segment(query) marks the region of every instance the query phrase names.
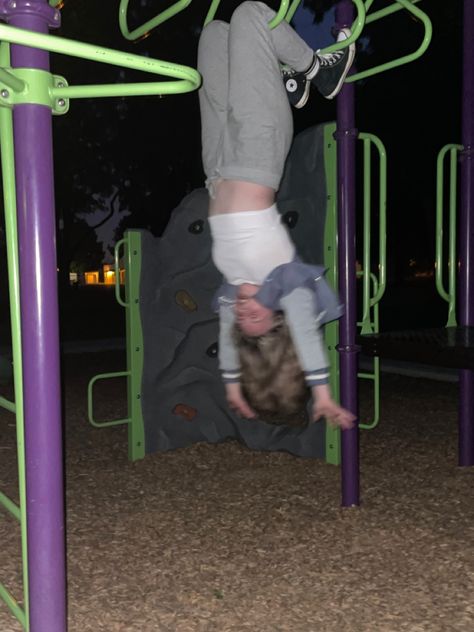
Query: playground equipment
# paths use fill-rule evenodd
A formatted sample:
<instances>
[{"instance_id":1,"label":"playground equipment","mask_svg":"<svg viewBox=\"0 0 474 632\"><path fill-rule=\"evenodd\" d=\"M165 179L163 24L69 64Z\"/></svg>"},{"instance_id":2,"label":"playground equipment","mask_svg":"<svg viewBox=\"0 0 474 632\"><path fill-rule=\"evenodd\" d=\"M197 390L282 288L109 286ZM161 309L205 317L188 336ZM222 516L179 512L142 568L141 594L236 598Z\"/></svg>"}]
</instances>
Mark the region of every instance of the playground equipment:
<instances>
[{"instance_id":1,"label":"playground equipment","mask_svg":"<svg viewBox=\"0 0 474 632\"><path fill-rule=\"evenodd\" d=\"M0 0L0 15L9 25L0 25L0 135L8 240L15 390L15 402L1 401L3 406L17 415L20 494L19 506L1 493L0 501L5 509L20 520L23 536L24 593L21 606L2 584L0 595L25 628L37 632L61 632L66 629L63 488L61 438L56 265L54 243L54 199L52 181L51 114L66 114L70 98L178 94L198 88L200 76L191 68L53 37L47 34L49 28L59 27L60 15L56 1L36 0ZM355 303L355 146L354 93L350 82L382 72L420 56L428 44L431 31L428 17L417 7L418 0L398 0L391 6L368 14L374 0L343 0L337 6L336 21L341 26L353 23L354 4L358 14L349 43L359 35L365 23L404 9L421 21L425 28L422 44L413 54L352 76L338 99L337 139L338 261L340 294L347 307L339 326L340 399L343 406L357 412L357 341ZM473 133L473 44L469 36L474 26L474 8L472 2L464 0L464 73L461 189L460 298L460 325L465 334L474 323L474 301L469 278L472 265L471 231L473 166L472 155ZM66 79L49 74L48 52L56 52L165 76L171 80L135 84L95 86L68 86ZM460 465L474 465L473 400L474 396L472 364L461 370ZM358 429L341 434L342 503L345 507L359 503ZM367 266L363 269L366 298L364 309L364 334L374 332L376 319L367 316L383 293L384 273L383 265L375 281ZM137 31L128 32L125 0L121 4L121 26L131 39L144 36L157 25L189 5L189 0L178 2ZM275 20L290 19L300 2L284 0ZM219 0L213 0L206 20L212 19L218 8ZM36 284L36 270L41 270L42 284ZM132 380L133 367L129 366L125 375ZM127 249L127 257L133 257L133 245Z\"/></svg>"},{"instance_id":2,"label":"playground equipment","mask_svg":"<svg viewBox=\"0 0 474 632\"><path fill-rule=\"evenodd\" d=\"M120 283L115 284L117 298L126 311L127 371L97 375L89 383L89 419L95 427L129 424L129 457L134 460L154 451L174 449L199 441L218 442L232 437L241 440L253 449L266 450L284 449L296 455L323 458L331 464L340 464L340 431L324 424L295 427L258 422L250 424L231 412L226 404L217 361L218 320L211 307L212 299L222 280L211 259L211 241L206 219L208 202L207 192L201 189L187 196L173 213L164 235L156 239L146 231L129 230L116 246L115 263L117 272L122 251L126 269L125 302L120 295ZM278 193L278 208L303 261L315 264L323 262L333 286L337 286L337 191L335 123L307 129L295 138ZM372 145L378 149L380 166L380 276L371 275L365 294L362 332L377 332L377 303L384 291L385 246L386 170L385 150L381 141L372 135L360 133L365 150L367 202L365 207L366 241L365 257L370 261L370 181ZM94 415L93 398L101 380L127 376L129 416L125 419L101 422ZM331 388L336 397L339 391L337 346L339 325L336 321L325 325L325 337L331 369ZM374 381L376 415L368 427L375 428L379 414L379 366L375 358L375 370L358 376ZM371 286L377 290L373 297L370 292Z\"/></svg>"}]
</instances>

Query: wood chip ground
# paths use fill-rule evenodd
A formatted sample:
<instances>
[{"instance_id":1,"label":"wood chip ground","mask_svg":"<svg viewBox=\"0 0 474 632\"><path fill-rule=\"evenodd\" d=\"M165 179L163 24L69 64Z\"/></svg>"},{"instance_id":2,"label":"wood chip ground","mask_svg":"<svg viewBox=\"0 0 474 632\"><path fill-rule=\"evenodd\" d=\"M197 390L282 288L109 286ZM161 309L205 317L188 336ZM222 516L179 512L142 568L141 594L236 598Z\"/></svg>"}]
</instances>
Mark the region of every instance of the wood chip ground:
<instances>
[{"instance_id":1,"label":"wood chip ground","mask_svg":"<svg viewBox=\"0 0 474 632\"><path fill-rule=\"evenodd\" d=\"M382 379L382 422L376 430L361 433L361 507L346 509L340 507L340 468L282 453L254 452L233 441L215 445L202 444L163 454L155 454L133 464L127 460L127 428L93 429L86 421L86 383L97 372L120 369L124 360L115 353L68 356L65 362L66 475L69 632L472 632L474 628L474 468L457 467L457 385L385 374ZM3 510L0 514L0 580L19 595L18 526ZM13 418L8 412L0 413L0 489L15 498L16 472ZM124 383L117 380L104 386L97 415L113 418L125 415ZM15 632L22 629L0 601L0 631ZM364 388L361 397L362 409L370 412L370 391Z\"/></svg>"}]
</instances>

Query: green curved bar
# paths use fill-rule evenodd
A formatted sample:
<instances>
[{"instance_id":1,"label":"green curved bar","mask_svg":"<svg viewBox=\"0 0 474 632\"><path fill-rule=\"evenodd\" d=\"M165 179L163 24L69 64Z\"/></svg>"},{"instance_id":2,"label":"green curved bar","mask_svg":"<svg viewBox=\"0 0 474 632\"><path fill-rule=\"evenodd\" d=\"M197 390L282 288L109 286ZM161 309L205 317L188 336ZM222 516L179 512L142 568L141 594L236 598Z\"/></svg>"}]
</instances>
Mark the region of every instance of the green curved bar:
<instances>
[{"instance_id":1,"label":"green curved bar","mask_svg":"<svg viewBox=\"0 0 474 632\"><path fill-rule=\"evenodd\" d=\"M396 59L355 74L347 78L345 82L351 82L359 80L411 62L423 55L430 43L432 36L432 26L431 21L425 13L413 5L410 0L395 0L400 6L395 8L390 11L391 6L376 13L378 17L374 19L374 15L367 17L366 22L372 22L398 10L404 8L420 20L424 25L425 30L422 42L418 49L414 52Z\"/></svg>"},{"instance_id":2,"label":"green curved bar","mask_svg":"<svg viewBox=\"0 0 474 632\"><path fill-rule=\"evenodd\" d=\"M201 79L199 73L192 68L172 63L96 46L72 40L34 32L6 25L0 23L0 40L76 57L178 79L180 81L166 81L128 84L92 85L51 88L52 97L77 98L83 98L115 96L137 96L184 93L192 91L200 87Z\"/></svg>"},{"instance_id":3,"label":"green curved bar","mask_svg":"<svg viewBox=\"0 0 474 632\"><path fill-rule=\"evenodd\" d=\"M152 30L189 6L192 0L179 0L156 16L132 31L128 30L127 16L129 1L131 0L121 0L119 10L119 25L122 35L128 40L135 41L149 36Z\"/></svg>"},{"instance_id":4,"label":"green curved bar","mask_svg":"<svg viewBox=\"0 0 474 632\"><path fill-rule=\"evenodd\" d=\"M128 245L128 241L125 237L116 243L114 250L114 258L115 280L115 296L117 301L121 306L126 308L129 307L129 303L128 303L122 299L120 289L120 249L122 245Z\"/></svg>"},{"instance_id":5,"label":"green curved bar","mask_svg":"<svg viewBox=\"0 0 474 632\"><path fill-rule=\"evenodd\" d=\"M341 50L345 48L356 41L362 31L366 21L366 9L363 0L351 0L356 5L357 11L357 16L351 27L351 36L342 42L338 42L318 51L322 54L333 52L337 50ZM350 80L347 78L346 82Z\"/></svg>"},{"instance_id":6,"label":"green curved bar","mask_svg":"<svg viewBox=\"0 0 474 632\"><path fill-rule=\"evenodd\" d=\"M456 273L457 269L456 254L456 217L457 213L456 204L457 155L464 147L458 144L446 144L440 151L437 160L437 185L436 208L436 244L435 273L436 287L439 295L449 303L447 326L457 326L455 311L456 299ZM449 203L449 244L448 267L448 276L449 292L445 290L442 277L444 264L443 257L443 234L444 160L449 151L450 155L450 180Z\"/></svg>"},{"instance_id":7,"label":"green curved bar","mask_svg":"<svg viewBox=\"0 0 474 632\"><path fill-rule=\"evenodd\" d=\"M363 270L370 270L371 254L371 228L370 224L371 202L370 196L371 186L371 170L370 143L374 145L378 151L380 164L379 171L379 250L378 281L375 294L370 298L370 280L368 275L364 275L364 294L363 303L364 307L363 322L367 321L369 310L382 299L386 286L386 212L387 190L387 160L385 147L378 137L369 133L360 133L358 137L364 141L364 256ZM368 330L361 333L370 333Z\"/></svg>"},{"instance_id":8,"label":"green curved bar","mask_svg":"<svg viewBox=\"0 0 474 632\"><path fill-rule=\"evenodd\" d=\"M109 379L121 377L130 377L130 371L124 371L120 372L99 374L95 376L89 381L88 388L88 419L91 425L97 428L109 427L118 425L129 424L132 420L128 418L111 421L99 422L94 420L93 409L93 387L96 381L105 379Z\"/></svg>"}]
</instances>

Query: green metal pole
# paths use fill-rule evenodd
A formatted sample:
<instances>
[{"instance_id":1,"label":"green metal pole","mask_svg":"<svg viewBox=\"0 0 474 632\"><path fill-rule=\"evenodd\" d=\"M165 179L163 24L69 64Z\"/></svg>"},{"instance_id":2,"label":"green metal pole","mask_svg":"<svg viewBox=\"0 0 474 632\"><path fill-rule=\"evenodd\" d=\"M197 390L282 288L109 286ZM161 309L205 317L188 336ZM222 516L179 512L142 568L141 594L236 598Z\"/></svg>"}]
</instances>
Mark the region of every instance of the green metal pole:
<instances>
[{"instance_id":1,"label":"green metal pole","mask_svg":"<svg viewBox=\"0 0 474 632\"><path fill-rule=\"evenodd\" d=\"M0 109L0 144L5 213L5 222L9 284L11 326L12 330L12 343L14 387L16 418L18 466L22 555L23 577L24 613L22 617L24 628L29 631L28 581L26 489L25 476L25 448L24 425L22 361L19 273L19 265L15 176L12 113L10 109L4 107ZM0 66L10 66L9 45L3 42L0 46Z\"/></svg>"}]
</instances>

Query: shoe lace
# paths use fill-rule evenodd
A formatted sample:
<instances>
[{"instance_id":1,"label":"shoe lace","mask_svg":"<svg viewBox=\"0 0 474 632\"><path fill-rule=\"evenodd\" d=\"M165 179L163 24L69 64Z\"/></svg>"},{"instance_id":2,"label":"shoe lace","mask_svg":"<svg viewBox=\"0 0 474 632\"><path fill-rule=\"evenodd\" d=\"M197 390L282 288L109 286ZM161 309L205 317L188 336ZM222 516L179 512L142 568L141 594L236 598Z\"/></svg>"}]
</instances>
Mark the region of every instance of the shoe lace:
<instances>
[{"instance_id":1,"label":"shoe lace","mask_svg":"<svg viewBox=\"0 0 474 632\"><path fill-rule=\"evenodd\" d=\"M332 53L322 54L318 54L319 59L322 66L331 66L337 63L342 58L344 54L344 50L339 50Z\"/></svg>"}]
</instances>

